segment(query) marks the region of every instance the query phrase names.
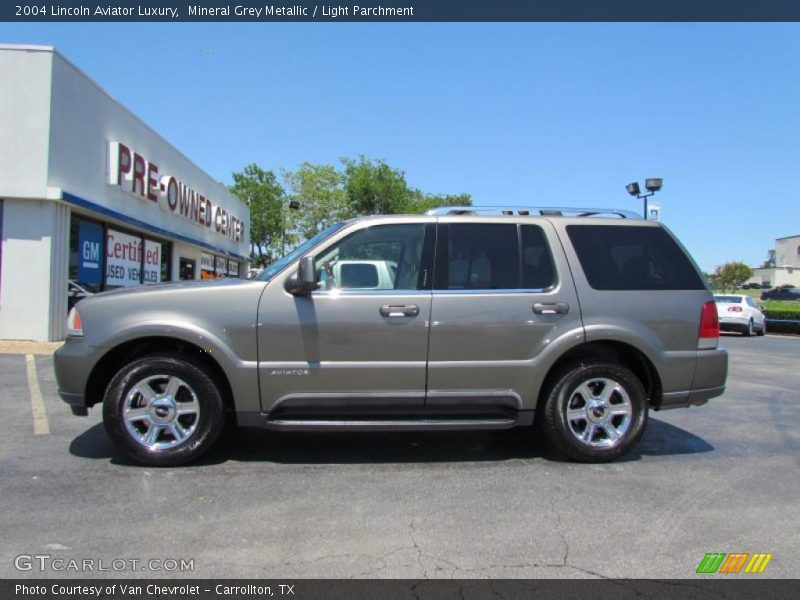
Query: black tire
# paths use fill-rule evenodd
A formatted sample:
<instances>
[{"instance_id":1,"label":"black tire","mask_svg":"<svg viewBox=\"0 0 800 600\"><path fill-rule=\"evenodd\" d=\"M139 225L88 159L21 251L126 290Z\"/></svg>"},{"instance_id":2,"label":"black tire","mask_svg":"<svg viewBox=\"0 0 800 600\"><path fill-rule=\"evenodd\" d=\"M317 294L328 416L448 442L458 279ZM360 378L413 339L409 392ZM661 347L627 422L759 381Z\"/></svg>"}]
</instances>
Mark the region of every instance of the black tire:
<instances>
[{"instance_id":1,"label":"black tire","mask_svg":"<svg viewBox=\"0 0 800 600\"><path fill-rule=\"evenodd\" d=\"M749 337L753 336L754 332L753 321L751 318L748 324L743 332L744 337Z\"/></svg>"},{"instance_id":2,"label":"black tire","mask_svg":"<svg viewBox=\"0 0 800 600\"><path fill-rule=\"evenodd\" d=\"M581 462L595 463L612 461L628 453L639 442L647 423L647 402L645 392L641 382L629 369L617 364L596 360L572 364L557 375L546 392L540 410L543 429L551 444L572 459ZM606 391L607 382L619 385L609 389L611 393L604 409L600 399ZM584 389L590 392L588 400L578 391L582 384L588 384ZM610 432L620 433L618 439L612 439ZM587 417L575 417L582 409ZM567 419L568 408L574 417Z\"/></svg>"},{"instance_id":3,"label":"black tire","mask_svg":"<svg viewBox=\"0 0 800 600\"><path fill-rule=\"evenodd\" d=\"M103 417L105 428L115 446L140 463L151 466L175 466L193 461L206 452L217 439L225 424L224 402L217 383L196 363L186 356L175 354L160 354L143 357L124 366L111 381L104 396ZM148 443L150 432L154 438Z\"/></svg>"},{"instance_id":4,"label":"black tire","mask_svg":"<svg viewBox=\"0 0 800 600\"><path fill-rule=\"evenodd\" d=\"M758 337L759 336L764 336L766 333L767 327L766 323L766 319L765 319L761 327L757 332Z\"/></svg>"}]
</instances>

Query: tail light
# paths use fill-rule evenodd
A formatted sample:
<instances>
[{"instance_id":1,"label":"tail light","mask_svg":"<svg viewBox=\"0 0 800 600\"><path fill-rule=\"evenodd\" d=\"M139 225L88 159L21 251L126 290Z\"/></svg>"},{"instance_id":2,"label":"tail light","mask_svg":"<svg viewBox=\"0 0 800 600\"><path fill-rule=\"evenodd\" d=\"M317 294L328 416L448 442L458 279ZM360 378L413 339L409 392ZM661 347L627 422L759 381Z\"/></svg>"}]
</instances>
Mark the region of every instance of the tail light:
<instances>
[{"instance_id":1,"label":"tail light","mask_svg":"<svg viewBox=\"0 0 800 600\"><path fill-rule=\"evenodd\" d=\"M699 332L699 337L698 348L716 348L719 336L719 323L717 309L715 302L711 301L705 303L702 308Z\"/></svg>"},{"instance_id":2,"label":"tail light","mask_svg":"<svg viewBox=\"0 0 800 600\"><path fill-rule=\"evenodd\" d=\"M70 311L68 315L67 322L67 336L83 336L83 328L81 318L77 310L73 307Z\"/></svg>"}]
</instances>

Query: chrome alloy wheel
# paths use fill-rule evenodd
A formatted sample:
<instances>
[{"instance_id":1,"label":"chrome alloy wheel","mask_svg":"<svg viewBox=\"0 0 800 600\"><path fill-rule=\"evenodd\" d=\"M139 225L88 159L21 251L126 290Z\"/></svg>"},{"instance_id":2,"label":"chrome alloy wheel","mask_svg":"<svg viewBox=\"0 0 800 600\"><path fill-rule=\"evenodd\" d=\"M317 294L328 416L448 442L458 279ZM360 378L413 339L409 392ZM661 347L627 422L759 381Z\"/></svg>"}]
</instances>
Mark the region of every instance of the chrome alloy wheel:
<instances>
[{"instance_id":1,"label":"chrome alloy wheel","mask_svg":"<svg viewBox=\"0 0 800 600\"><path fill-rule=\"evenodd\" d=\"M187 383L178 377L167 375L153 375L139 381L130 390L125 398L123 409L123 417L126 428L132 439L149 451L158 451L178 446L187 440L197 428L200 415L200 407L196 393Z\"/></svg>"},{"instance_id":2,"label":"chrome alloy wheel","mask_svg":"<svg viewBox=\"0 0 800 600\"><path fill-rule=\"evenodd\" d=\"M566 419L570 430L575 437L585 445L599 448L612 446L624 437L630 427L632 420L632 404L628 394L620 383L608 378L594 378L583 382L570 394L566 410Z\"/></svg>"}]
</instances>

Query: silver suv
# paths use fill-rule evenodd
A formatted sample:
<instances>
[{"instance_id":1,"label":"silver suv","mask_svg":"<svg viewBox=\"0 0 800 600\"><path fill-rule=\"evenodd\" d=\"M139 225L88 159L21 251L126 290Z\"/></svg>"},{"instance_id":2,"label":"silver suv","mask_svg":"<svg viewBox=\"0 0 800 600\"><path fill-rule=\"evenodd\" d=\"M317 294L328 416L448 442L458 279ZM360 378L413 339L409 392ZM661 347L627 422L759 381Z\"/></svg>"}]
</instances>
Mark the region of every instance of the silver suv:
<instances>
[{"instance_id":1,"label":"silver suv","mask_svg":"<svg viewBox=\"0 0 800 600\"><path fill-rule=\"evenodd\" d=\"M230 411L240 426L282 430L411 430L502 429L538 423L551 442L568 457L589 463L613 460L631 450L642 436L650 409L657 410L703 404L724 392L728 354L718 346L718 320L713 296L687 252L665 227L616 210L506 209L493 216L469 207L438 209L421 216L373 216L337 224L313 237L253 279L177 283L100 293L82 300L69 316L69 337L54 359L60 394L78 416L102 401L105 426L113 442L135 459L149 465L176 465L196 459L215 442Z\"/></svg>"}]
</instances>

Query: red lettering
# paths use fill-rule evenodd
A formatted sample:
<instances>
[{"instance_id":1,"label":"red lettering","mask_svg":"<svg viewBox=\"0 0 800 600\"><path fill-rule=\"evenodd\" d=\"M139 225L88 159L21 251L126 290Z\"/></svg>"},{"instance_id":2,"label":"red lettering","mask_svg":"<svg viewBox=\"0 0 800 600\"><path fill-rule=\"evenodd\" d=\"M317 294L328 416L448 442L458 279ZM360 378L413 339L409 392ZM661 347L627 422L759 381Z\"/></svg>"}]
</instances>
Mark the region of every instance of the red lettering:
<instances>
[{"instance_id":1,"label":"red lettering","mask_svg":"<svg viewBox=\"0 0 800 600\"><path fill-rule=\"evenodd\" d=\"M166 186L165 184L167 203L170 211L175 212L179 201L179 185L176 179L171 176L167 178Z\"/></svg>"},{"instance_id":2,"label":"red lettering","mask_svg":"<svg viewBox=\"0 0 800 600\"><path fill-rule=\"evenodd\" d=\"M117 185L121 186L125 175L129 174L131 170L131 153L129 148L121 143L116 144L118 148L117 161Z\"/></svg>"},{"instance_id":3,"label":"red lettering","mask_svg":"<svg viewBox=\"0 0 800 600\"><path fill-rule=\"evenodd\" d=\"M156 177L158 173L158 166L151 162L147 164L147 198L153 202L157 202L158 198L157 194L158 190L158 181Z\"/></svg>"},{"instance_id":4,"label":"red lettering","mask_svg":"<svg viewBox=\"0 0 800 600\"><path fill-rule=\"evenodd\" d=\"M144 181L146 168L144 158L137 153L134 153L133 158L132 191L133 194L137 193L137 182L138 182L139 195L145 196L145 183Z\"/></svg>"},{"instance_id":5,"label":"red lettering","mask_svg":"<svg viewBox=\"0 0 800 600\"><path fill-rule=\"evenodd\" d=\"M206 202L205 223L206 227L211 227L212 223L213 204L210 200L206 198Z\"/></svg>"}]
</instances>

